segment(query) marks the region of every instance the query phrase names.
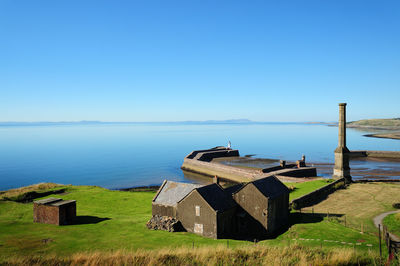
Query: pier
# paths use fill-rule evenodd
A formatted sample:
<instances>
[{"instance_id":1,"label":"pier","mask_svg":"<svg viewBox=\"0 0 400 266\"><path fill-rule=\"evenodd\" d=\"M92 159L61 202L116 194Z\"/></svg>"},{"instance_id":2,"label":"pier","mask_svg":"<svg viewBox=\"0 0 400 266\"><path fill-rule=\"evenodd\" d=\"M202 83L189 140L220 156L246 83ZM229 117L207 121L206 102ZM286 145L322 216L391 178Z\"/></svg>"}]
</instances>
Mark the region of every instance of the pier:
<instances>
[{"instance_id":1,"label":"pier","mask_svg":"<svg viewBox=\"0 0 400 266\"><path fill-rule=\"evenodd\" d=\"M233 182L250 182L262 178L274 175L278 177L281 181L288 182L297 182L305 178L314 177L318 175L315 167L308 167L305 165L305 161L299 160L297 164L289 164L287 165L284 163L277 166L263 169L244 168L227 165L221 163L213 162L213 159L225 157L239 157L240 155L238 150L232 150L232 149L221 146L209 149L193 151L185 157L181 169L187 171L211 177L218 176L220 179Z\"/></svg>"}]
</instances>

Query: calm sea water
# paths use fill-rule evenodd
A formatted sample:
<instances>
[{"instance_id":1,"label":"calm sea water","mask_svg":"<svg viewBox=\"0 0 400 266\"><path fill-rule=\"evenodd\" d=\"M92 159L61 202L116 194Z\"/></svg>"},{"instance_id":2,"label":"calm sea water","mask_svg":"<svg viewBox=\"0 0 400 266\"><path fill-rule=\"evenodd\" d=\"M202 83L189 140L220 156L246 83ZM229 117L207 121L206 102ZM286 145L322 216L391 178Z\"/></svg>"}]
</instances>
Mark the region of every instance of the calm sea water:
<instances>
[{"instance_id":1,"label":"calm sea water","mask_svg":"<svg viewBox=\"0 0 400 266\"><path fill-rule=\"evenodd\" d=\"M241 155L253 154L257 157L296 160L305 154L308 162L333 163L333 151L337 145L337 128L323 125L293 124L202 124L195 125L179 124L158 124L109 124L75 125L25 126L0 126L0 190L8 189L41 182L50 182L79 185L96 185L114 189L119 188L159 184L165 179L194 182L192 177L184 175L180 168L184 157L193 150L213 147L227 144L229 139L232 143L232 147L240 150ZM400 150L400 140L395 140L363 137L364 132L348 129L348 148L354 150Z\"/></svg>"}]
</instances>

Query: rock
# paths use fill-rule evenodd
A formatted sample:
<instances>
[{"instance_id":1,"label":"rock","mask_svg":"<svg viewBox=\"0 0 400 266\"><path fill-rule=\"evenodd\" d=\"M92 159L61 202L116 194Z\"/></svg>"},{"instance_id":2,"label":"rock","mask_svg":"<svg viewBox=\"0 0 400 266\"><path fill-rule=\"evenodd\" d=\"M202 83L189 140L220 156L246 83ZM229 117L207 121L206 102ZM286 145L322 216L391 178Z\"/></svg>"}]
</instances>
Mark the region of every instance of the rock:
<instances>
[{"instance_id":1,"label":"rock","mask_svg":"<svg viewBox=\"0 0 400 266\"><path fill-rule=\"evenodd\" d=\"M166 231L173 232L185 231L181 223L176 219L172 217L155 215L146 223L146 228L153 230L162 230Z\"/></svg>"}]
</instances>

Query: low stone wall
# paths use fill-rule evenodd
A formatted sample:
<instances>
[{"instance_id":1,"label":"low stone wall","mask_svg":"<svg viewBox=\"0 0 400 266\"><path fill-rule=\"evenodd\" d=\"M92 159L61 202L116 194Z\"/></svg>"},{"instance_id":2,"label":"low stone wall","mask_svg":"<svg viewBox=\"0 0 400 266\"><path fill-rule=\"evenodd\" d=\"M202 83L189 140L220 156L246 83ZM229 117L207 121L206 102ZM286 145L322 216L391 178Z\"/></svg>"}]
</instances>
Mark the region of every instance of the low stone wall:
<instances>
[{"instance_id":1,"label":"low stone wall","mask_svg":"<svg viewBox=\"0 0 400 266\"><path fill-rule=\"evenodd\" d=\"M152 205L152 214L153 216L157 215L162 216L176 217L176 207L171 206L167 206L159 204L153 202Z\"/></svg>"},{"instance_id":2,"label":"low stone wall","mask_svg":"<svg viewBox=\"0 0 400 266\"><path fill-rule=\"evenodd\" d=\"M327 185L316 190L296 199L292 200L290 204L291 208L297 210L302 208L311 206L316 204L327 198L329 194L333 193L337 190L345 187L345 179L341 178Z\"/></svg>"},{"instance_id":3,"label":"low stone wall","mask_svg":"<svg viewBox=\"0 0 400 266\"><path fill-rule=\"evenodd\" d=\"M281 175L289 177L316 177L317 175L317 171L315 167L303 167L299 168L288 168L276 171L271 172L268 174L273 175Z\"/></svg>"},{"instance_id":4,"label":"low stone wall","mask_svg":"<svg viewBox=\"0 0 400 266\"><path fill-rule=\"evenodd\" d=\"M366 157L379 158L396 159L400 159L400 152L398 151L351 151L350 153L350 157Z\"/></svg>"}]
</instances>

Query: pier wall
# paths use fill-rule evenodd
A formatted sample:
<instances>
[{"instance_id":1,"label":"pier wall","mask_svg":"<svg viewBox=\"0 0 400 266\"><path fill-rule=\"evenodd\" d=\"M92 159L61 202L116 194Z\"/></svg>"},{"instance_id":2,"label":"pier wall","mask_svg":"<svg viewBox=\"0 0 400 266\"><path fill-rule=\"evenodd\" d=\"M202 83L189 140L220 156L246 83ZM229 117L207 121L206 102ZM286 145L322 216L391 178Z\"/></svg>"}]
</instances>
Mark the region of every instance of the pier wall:
<instances>
[{"instance_id":1,"label":"pier wall","mask_svg":"<svg viewBox=\"0 0 400 266\"><path fill-rule=\"evenodd\" d=\"M185 158L181 168L184 170L212 177L216 175L220 178L237 182L246 182L251 181L261 174L261 170L246 169L242 169L235 167L230 166L221 164L207 162L191 159Z\"/></svg>"},{"instance_id":2,"label":"pier wall","mask_svg":"<svg viewBox=\"0 0 400 266\"><path fill-rule=\"evenodd\" d=\"M395 159L400 159L400 151L352 151L350 152L350 156L351 158L364 157L378 158Z\"/></svg>"}]
</instances>

